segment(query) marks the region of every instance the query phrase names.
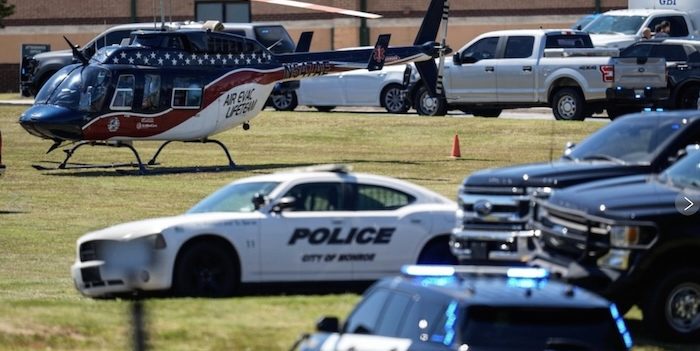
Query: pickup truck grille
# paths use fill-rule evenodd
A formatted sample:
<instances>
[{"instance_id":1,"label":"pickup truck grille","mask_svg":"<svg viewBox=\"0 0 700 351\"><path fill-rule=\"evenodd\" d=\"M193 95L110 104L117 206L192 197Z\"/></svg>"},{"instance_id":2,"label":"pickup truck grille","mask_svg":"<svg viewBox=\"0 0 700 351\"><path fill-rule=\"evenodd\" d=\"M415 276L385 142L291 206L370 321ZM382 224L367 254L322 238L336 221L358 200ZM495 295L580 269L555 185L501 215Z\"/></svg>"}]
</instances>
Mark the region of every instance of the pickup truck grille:
<instances>
[{"instance_id":1,"label":"pickup truck grille","mask_svg":"<svg viewBox=\"0 0 700 351\"><path fill-rule=\"evenodd\" d=\"M539 219L534 222L534 227L540 231L541 239L540 239L547 251L555 254L562 255L579 260L602 257L609 249L607 224L602 223L591 220L579 214L568 212L564 210L556 209L545 205L541 205L540 210Z\"/></svg>"},{"instance_id":2,"label":"pickup truck grille","mask_svg":"<svg viewBox=\"0 0 700 351\"><path fill-rule=\"evenodd\" d=\"M463 229L490 230L505 230L510 231L521 230L525 230L525 226L531 217L530 197L520 188L504 187L491 188L483 187L476 188L470 187L464 187L459 196L459 202L462 213L461 224Z\"/></svg>"}]
</instances>

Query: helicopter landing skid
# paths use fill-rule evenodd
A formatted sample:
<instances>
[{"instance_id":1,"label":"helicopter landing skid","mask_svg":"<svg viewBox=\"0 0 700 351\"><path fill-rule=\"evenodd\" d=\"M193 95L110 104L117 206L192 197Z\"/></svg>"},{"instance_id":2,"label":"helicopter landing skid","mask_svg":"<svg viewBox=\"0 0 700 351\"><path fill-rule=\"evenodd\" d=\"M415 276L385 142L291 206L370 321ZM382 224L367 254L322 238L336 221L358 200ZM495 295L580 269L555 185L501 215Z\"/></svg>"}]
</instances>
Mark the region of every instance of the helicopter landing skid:
<instances>
[{"instance_id":1,"label":"helicopter landing skid","mask_svg":"<svg viewBox=\"0 0 700 351\"><path fill-rule=\"evenodd\" d=\"M229 163L229 167L232 169L236 167L236 165L231 156L226 146L221 142L217 140L213 139L205 139L201 140L180 141L186 143L213 143L219 145L223 150L227 158ZM158 149L154 155L150 161L149 159L148 165L157 165L156 160L159 155L164 148L169 144L176 140L170 140L164 142Z\"/></svg>"},{"instance_id":2,"label":"helicopter landing skid","mask_svg":"<svg viewBox=\"0 0 700 351\"><path fill-rule=\"evenodd\" d=\"M103 168L132 167L137 167L139 170L139 174L145 174L148 172L141 159L138 153L132 145L127 143L119 142L114 143L93 141L83 141L78 143L69 149L63 149L66 154L66 158L55 168L46 167L41 165L32 165L35 169L43 171L50 170L86 169ZM100 146L115 147L119 148L124 147L130 149L136 158L137 163L128 163L106 164L102 165L98 164L70 163L68 162L79 148L86 145L93 146Z\"/></svg>"}]
</instances>

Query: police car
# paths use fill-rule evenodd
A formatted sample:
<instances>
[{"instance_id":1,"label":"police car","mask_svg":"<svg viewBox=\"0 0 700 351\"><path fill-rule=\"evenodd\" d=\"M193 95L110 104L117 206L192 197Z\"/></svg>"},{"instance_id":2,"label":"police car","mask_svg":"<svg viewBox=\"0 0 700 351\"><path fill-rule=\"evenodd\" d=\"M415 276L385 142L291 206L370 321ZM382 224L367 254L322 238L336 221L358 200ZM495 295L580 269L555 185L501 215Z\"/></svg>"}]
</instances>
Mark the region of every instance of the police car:
<instances>
[{"instance_id":1,"label":"police car","mask_svg":"<svg viewBox=\"0 0 700 351\"><path fill-rule=\"evenodd\" d=\"M72 277L78 290L89 297L131 292L173 289L178 295L197 296L223 296L232 294L240 283L336 281L370 281L399 272L401 265L409 263L454 263L455 259L449 252L448 241L457 206L453 201L422 187L393 178L351 172L345 167L332 166L250 177L233 182L209 196L182 215L123 224L86 234L77 240L77 258L72 268Z\"/></svg>"},{"instance_id":2,"label":"police car","mask_svg":"<svg viewBox=\"0 0 700 351\"><path fill-rule=\"evenodd\" d=\"M593 293L550 279L548 271L535 268L523 268L463 266L404 266L401 276L384 278L369 288L342 327L336 317L323 317L317 324L317 333L303 336L293 348L304 351L423 350L457 351L502 350L629 350L634 345L626 325L615 305Z\"/></svg>"}]
</instances>

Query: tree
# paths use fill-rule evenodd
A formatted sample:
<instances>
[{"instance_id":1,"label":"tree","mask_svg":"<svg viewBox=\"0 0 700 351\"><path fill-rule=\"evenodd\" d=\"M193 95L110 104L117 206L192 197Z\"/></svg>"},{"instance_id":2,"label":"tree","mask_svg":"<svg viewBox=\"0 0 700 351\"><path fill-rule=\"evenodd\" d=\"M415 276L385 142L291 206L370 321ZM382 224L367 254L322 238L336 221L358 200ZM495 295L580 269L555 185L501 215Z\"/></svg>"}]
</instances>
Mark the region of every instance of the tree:
<instances>
[{"instance_id":1,"label":"tree","mask_svg":"<svg viewBox=\"0 0 700 351\"><path fill-rule=\"evenodd\" d=\"M14 13L15 5L11 4L9 5L7 4L7 0L0 0L0 28L4 28L4 26L2 22L2 18L3 19L10 16Z\"/></svg>"}]
</instances>

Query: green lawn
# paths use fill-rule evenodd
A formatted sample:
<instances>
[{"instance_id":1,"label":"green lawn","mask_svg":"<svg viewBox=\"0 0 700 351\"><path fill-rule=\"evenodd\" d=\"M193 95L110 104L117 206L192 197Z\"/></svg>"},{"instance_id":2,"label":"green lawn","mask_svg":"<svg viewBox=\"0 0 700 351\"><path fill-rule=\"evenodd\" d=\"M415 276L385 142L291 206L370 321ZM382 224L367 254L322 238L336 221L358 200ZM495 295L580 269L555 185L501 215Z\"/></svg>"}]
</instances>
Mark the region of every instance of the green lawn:
<instances>
[{"instance_id":1,"label":"green lawn","mask_svg":"<svg viewBox=\"0 0 700 351\"><path fill-rule=\"evenodd\" d=\"M127 303L119 300L94 300L81 297L72 286L69 269L75 256L75 240L86 232L126 221L181 213L207 194L234 179L274 171L281 168L323 163L348 163L358 171L394 176L426 186L452 198L465 175L477 169L524 162L549 160L551 154L558 155L566 141L577 141L603 125L600 121L572 123L565 122L462 118L434 118L354 113L286 113L267 111L253 121L251 130L236 129L216 136L229 147L241 169L235 171L142 176L123 175L112 170L90 170L57 172L38 172L30 165L42 160L60 161L63 154L60 150L46 155L50 142L33 137L22 130L16 121L23 108L0 106L0 129L3 139L2 159L8 168L0 183L0 350L46 349L65 350L124 349L129 348ZM346 315L360 296L348 294L248 296L225 299L152 299L147 301L151 342L156 350L266 350L287 349L299 333L312 330L315 319L322 315ZM224 154L214 145L172 144L161 156L162 167L225 165ZM75 156L75 162L129 162L132 156L128 150L84 147ZM680 349L672 345L663 346L645 337L639 326L640 312L635 309L627 316L642 350ZM454 134L460 135L462 158L452 160L449 156ZM147 160L159 145L149 141L134 144Z\"/></svg>"}]
</instances>

